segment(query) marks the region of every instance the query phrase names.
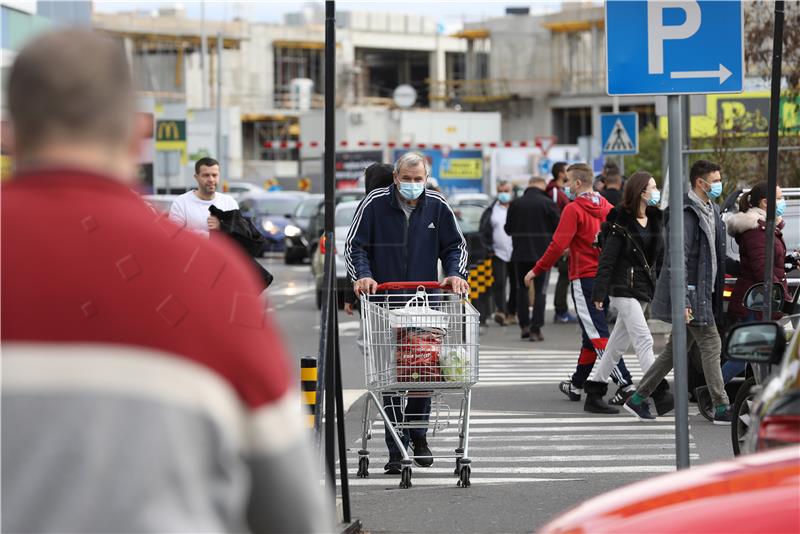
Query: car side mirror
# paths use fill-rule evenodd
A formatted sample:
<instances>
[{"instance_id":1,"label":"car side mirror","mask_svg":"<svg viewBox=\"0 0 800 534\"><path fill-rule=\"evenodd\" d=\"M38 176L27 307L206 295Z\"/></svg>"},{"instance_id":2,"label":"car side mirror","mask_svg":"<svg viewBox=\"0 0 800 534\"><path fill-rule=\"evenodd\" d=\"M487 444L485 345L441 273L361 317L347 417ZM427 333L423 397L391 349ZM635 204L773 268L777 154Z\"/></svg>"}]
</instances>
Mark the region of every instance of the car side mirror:
<instances>
[{"instance_id":1,"label":"car side mirror","mask_svg":"<svg viewBox=\"0 0 800 534\"><path fill-rule=\"evenodd\" d=\"M786 344L785 334L781 326L773 322L761 322L736 325L730 331L725 342L725 351L728 358L733 360L753 363L772 364L777 364L781 362Z\"/></svg>"},{"instance_id":2,"label":"car side mirror","mask_svg":"<svg viewBox=\"0 0 800 534\"><path fill-rule=\"evenodd\" d=\"M766 291L764 283L760 283L750 287L745 294L743 301L744 307L752 311L762 311L766 310ZM778 284L773 284L772 309L779 312L783 306L784 297L782 287Z\"/></svg>"}]
</instances>

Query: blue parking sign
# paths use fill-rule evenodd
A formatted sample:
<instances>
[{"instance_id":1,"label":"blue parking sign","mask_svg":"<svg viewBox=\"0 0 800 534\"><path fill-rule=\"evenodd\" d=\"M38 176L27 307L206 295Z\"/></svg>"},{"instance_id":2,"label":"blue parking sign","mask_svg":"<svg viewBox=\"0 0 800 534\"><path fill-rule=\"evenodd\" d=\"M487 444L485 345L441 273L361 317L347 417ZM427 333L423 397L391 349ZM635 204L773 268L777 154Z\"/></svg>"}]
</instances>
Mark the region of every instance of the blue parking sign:
<instances>
[{"instance_id":1,"label":"blue parking sign","mask_svg":"<svg viewBox=\"0 0 800 534\"><path fill-rule=\"evenodd\" d=\"M606 12L607 89L608 95L652 95L710 93L733 93L742 91L744 78L743 9L742 0L607 0L605 4Z\"/></svg>"}]
</instances>

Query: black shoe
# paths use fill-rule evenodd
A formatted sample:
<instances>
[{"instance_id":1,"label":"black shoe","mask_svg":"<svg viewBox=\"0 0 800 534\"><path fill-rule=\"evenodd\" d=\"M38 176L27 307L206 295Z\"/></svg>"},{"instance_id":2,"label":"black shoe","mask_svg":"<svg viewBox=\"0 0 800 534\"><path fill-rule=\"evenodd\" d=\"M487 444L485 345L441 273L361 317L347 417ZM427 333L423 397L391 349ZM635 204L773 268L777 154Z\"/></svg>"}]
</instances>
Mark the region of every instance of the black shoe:
<instances>
[{"instance_id":1,"label":"black shoe","mask_svg":"<svg viewBox=\"0 0 800 534\"><path fill-rule=\"evenodd\" d=\"M428 446L427 441L425 439L419 443L414 443L413 450L414 457L414 462L417 466L425 468L430 467L433 463L434 460L432 456L432 452Z\"/></svg>"},{"instance_id":2,"label":"black shoe","mask_svg":"<svg viewBox=\"0 0 800 534\"><path fill-rule=\"evenodd\" d=\"M603 414L615 414L620 413L618 409L610 406L605 402L603 398L607 391L608 387L607 383L587 381L584 384L584 390L586 393L586 398L584 406L584 411L592 413Z\"/></svg>"},{"instance_id":3,"label":"black shoe","mask_svg":"<svg viewBox=\"0 0 800 534\"><path fill-rule=\"evenodd\" d=\"M522 329L521 332L521 339L529 339L530 337L530 333L528 329Z\"/></svg>"},{"instance_id":4,"label":"black shoe","mask_svg":"<svg viewBox=\"0 0 800 534\"><path fill-rule=\"evenodd\" d=\"M389 461L384 467L385 474L390 475L397 475L401 474L401 469L402 465L401 464L400 457L395 457L391 455Z\"/></svg>"},{"instance_id":5,"label":"black shoe","mask_svg":"<svg viewBox=\"0 0 800 534\"><path fill-rule=\"evenodd\" d=\"M632 396L635 391L634 385L628 385L626 386L619 386L614 396L609 400L608 404L618 406L622 406L628 398Z\"/></svg>"},{"instance_id":6,"label":"black shoe","mask_svg":"<svg viewBox=\"0 0 800 534\"><path fill-rule=\"evenodd\" d=\"M570 380L559 382L559 390L566 395L569 399L571 401L577 402L581 400L581 396L582 388L575 388L572 384Z\"/></svg>"},{"instance_id":7,"label":"black shoe","mask_svg":"<svg viewBox=\"0 0 800 534\"><path fill-rule=\"evenodd\" d=\"M656 420L656 417L651 414L647 402L645 401L638 405L635 405L632 401L632 399L628 399L623 406L624 409L636 417L641 421L650 422Z\"/></svg>"},{"instance_id":8,"label":"black shoe","mask_svg":"<svg viewBox=\"0 0 800 534\"><path fill-rule=\"evenodd\" d=\"M702 386L695 388L694 393L696 400L698 409L700 414L709 421L714 422L715 417L714 414L714 409L710 393L707 386Z\"/></svg>"},{"instance_id":9,"label":"black shoe","mask_svg":"<svg viewBox=\"0 0 800 534\"><path fill-rule=\"evenodd\" d=\"M540 341L544 341L544 338L540 331L535 331L530 333L529 337L529 341L534 342Z\"/></svg>"},{"instance_id":10,"label":"black shoe","mask_svg":"<svg viewBox=\"0 0 800 534\"><path fill-rule=\"evenodd\" d=\"M713 425L728 425L728 426L732 424L732 413L730 407L731 406L727 406L723 412L715 410L713 421Z\"/></svg>"}]
</instances>

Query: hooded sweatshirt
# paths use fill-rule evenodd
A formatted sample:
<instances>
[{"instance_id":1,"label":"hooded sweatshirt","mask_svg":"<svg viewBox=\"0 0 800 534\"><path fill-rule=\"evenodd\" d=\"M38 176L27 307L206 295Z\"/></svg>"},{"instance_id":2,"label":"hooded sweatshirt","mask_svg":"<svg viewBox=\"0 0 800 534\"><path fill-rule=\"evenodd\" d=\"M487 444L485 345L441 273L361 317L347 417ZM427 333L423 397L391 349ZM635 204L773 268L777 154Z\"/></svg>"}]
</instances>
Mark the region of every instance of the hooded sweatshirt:
<instances>
[{"instance_id":1,"label":"hooded sweatshirt","mask_svg":"<svg viewBox=\"0 0 800 534\"><path fill-rule=\"evenodd\" d=\"M569 279L594 278L597 270L600 252L594 245L602 223L613 206L599 194L592 192L582 194L566 206L562 212L559 224L553 236L552 241L542 257L536 264L534 268L534 274L538 276L550 270L563 254L564 250L569 249Z\"/></svg>"}]
</instances>

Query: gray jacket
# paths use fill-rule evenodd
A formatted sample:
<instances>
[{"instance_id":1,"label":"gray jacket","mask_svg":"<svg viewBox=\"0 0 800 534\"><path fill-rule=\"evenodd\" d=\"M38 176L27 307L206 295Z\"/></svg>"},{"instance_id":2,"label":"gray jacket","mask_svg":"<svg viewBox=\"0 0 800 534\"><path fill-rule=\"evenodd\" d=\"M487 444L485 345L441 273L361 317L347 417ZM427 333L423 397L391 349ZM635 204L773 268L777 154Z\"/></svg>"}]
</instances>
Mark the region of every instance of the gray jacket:
<instances>
[{"instance_id":1,"label":"gray jacket","mask_svg":"<svg viewBox=\"0 0 800 534\"><path fill-rule=\"evenodd\" d=\"M716 279L712 279L711 253L708 239L699 223L701 215L699 209L686 194L684 198L683 212L684 216L684 247L686 266L686 300L685 307L691 308L694 319L691 324L695 326L706 326L718 323L721 318L722 306L722 291L725 273L725 227L717 205L713 204L715 219L715 235L717 271ZM665 214L665 241L664 264L657 282L652 308L654 318L671 323L670 267L669 238L669 210Z\"/></svg>"}]
</instances>

